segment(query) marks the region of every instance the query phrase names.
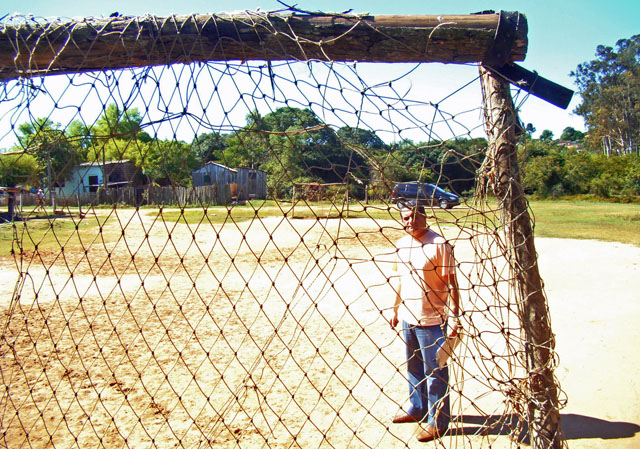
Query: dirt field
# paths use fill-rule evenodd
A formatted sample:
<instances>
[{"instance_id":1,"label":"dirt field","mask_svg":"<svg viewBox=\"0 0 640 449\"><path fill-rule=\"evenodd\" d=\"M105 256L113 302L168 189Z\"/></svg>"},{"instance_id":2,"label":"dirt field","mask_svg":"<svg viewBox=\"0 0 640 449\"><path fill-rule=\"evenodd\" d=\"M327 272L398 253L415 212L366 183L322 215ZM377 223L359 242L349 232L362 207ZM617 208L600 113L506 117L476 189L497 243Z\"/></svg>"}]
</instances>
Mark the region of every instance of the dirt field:
<instances>
[{"instance_id":1,"label":"dirt field","mask_svg":"<svg viewBox=\"0 0 640 449\"><path fill-rule=\"evenodd\" d=\"M388 424L406 397L403 344L384 319L393 297L388 283L393 257L391 244L401 233L396 222L287 220L276 218L219 226L163 223L151 212L118 211L103 230L108 239L95 239L57 251L46 250L26 254L18 268L12 256L0 259L0 303L4 315L0 365L4 388L0 393L2 445L8 447L329 447L423 447L413 439L417 426ZM591 241L537 239L540 266L547 289L560 364L556 374L569 401L563 413L565 435L571 448L611 447L630 448L640 446L640 358L634 348L639 339L640 247ZM468 337L452 366L452 402L456 431L442 440L443 447L510 447L509 425L489 427L490 418L515 412L507 398L514 387L501 379L522 377L509 352L516 338L500 332L517 328L510 310L502 302L505 287L484 281L501 279L503 264L492 262L498 274L476 273L472 244L457 229L444 229L455 244L462 275ZM17 278L20 303L11 303ZM489 296L498 302L482 304ZM486 261L495 256L487 248Z\"/></svg>"}]
</instances>

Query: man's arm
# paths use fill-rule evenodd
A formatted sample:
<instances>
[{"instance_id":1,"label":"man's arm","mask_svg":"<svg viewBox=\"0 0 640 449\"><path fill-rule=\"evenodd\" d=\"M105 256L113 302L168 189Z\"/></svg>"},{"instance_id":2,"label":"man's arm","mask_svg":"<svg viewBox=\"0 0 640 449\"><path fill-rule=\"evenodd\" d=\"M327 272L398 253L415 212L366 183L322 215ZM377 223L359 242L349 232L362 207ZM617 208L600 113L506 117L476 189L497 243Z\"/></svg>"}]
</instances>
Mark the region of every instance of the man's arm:
<instances>
[{"instance_id":1,"label":"man's arm","mask_svg":"<svg viewBox=\"0 0 640 449\"><path fill-rule=\"evenodd\" d=\"M450 305L450 310L454 317L454 325L450 336L456 336L459 329L461 325L458 317L460 313L460 295L457 281L457 277L455 271L448 276L447 281L449 288L449 294L451 306Z\"/></svg>"},{"instance_id":2,"label":"man's arm","mask_svg":"<svg viewBox=\"0 0 640 449\"><path fill-rule=\"evenodd\" d=\"M451 308L451 312L455 315L459 314L460 301L460 297L456 274L454 271L449 277L448 281L450 294Z\"/></svg>"},{"instance_id":3,"label":"man's arm","mask_svg":"<svg viewBox=\"0 0 640 449\"><path fill-rule=\"evenodd\" d=\"M399 321L398 316L399 307L402 301L400 292L401 290L401 285L400 276L397 275L397 262L395 262L393 268L394 273L396 273L394 285L394 291L396 292L396 296L395 301L393 307L393 313L389 320L389 324L394 328L396 327Z\"/></svg>"}]
</instances>

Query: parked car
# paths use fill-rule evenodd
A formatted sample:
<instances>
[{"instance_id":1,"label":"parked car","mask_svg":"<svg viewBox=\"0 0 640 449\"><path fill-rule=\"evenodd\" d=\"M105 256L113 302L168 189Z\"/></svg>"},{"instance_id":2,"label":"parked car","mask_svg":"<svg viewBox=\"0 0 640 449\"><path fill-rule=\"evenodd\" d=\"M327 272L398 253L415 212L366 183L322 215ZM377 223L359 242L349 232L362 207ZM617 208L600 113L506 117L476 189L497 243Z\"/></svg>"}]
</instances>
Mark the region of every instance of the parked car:
<instances>
[{"instance_id":1,"label":"parked car","mask_svg":"<svg viewBox=\"0 0 640 449\"><path fill-rule=\"evenodd\" d=\"M392 192L392 202L396 203L404 201L412 201L424 206L438 206L444 209L448 209L460 204L460 197L433 184L417 182L396 183Z\"/></svg>"}]
</instances>

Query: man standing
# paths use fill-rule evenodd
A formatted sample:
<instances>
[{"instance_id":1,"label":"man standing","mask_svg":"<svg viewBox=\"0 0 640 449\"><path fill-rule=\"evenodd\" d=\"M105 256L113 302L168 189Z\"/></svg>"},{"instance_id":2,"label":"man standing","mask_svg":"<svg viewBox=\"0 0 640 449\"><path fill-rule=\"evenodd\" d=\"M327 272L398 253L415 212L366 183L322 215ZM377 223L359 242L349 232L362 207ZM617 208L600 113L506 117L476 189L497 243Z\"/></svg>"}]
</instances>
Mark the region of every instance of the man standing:
<instances>
[{"instance_id":1,"label":"man standing","mask_svg":"<svg viewBox=\"0 0 640 449\"><path fill-rule=\"evenodd\" d=\"M425 442L440 438L447 430L450 420L450 411L448 389L448 366L438 367L437 352L446 340L446 324L449 313L457 317L459 310L459 295L452 249L445 239L428 228L423 206L412 204L400 204L400 211L404 228L407 234L397 242L397 256L394 268L397 272L396 298L390 323L393 328L402 320L402 333L406 348L410 406L393 419L394 423L420 422L426 424L418 436L418 440ZM453 329L452 336L456 335L458 324Z\"/></svg>"},{"instance_id":2,"label":"man standing","mask_svg":"<svg viewBox=\"0 0 640 449\"><path fill-rule=\"evenodd\" d=\"M44 206L44 197L45 199L44 191L40 188L37 189L36 194L37 204L36 211L40 210L45 211Z\"/></svg>"}]
</instances>

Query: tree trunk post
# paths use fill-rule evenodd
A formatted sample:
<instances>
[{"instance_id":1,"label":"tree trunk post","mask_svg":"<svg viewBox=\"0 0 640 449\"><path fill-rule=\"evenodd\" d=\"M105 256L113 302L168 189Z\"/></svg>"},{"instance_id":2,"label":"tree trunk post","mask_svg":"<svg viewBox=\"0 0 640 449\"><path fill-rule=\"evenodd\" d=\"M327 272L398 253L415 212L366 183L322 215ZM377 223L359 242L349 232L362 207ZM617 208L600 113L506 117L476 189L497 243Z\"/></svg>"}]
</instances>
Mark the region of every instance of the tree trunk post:
<instances>
[{"instance_id":1,"label":"tree trunk post","mask_svg":"<svg viewBox=\"0 0 640 449\"><path fill-rule=\"evenodd\" d=\"M554 337L551 328L549 312L537 263L532 222L528 209L528 204L520 179L516 143L518 122L510 92L510 83L481 66L480 71L484 105L485 124L489 145L485 164L487 181L493 190L500 205L502 223L509 239L511 268L517 283L516 289L519 293L518 312L522 328L528 377L527 392L528 424L532 447L536 449L559 448L565 447L562 436L559 408L558 389L554 375Z\"/></svg>"},{"instance_id":2,"label":"tree trunk post","mask_svg":"<svg viewBox=\"0 0 640 449\"><path fill-rule=\"evenodd\" d=\"M76 20L30 21L3 24L0 34L0 81L49 74L74 73L180 63L238 60L318 60L376 62L427 62L464 63L485 61L488 53L496 57L497 67L508 61L524 61L528 45L526 16L517 12L487 13L464 15L362 15L311 13L281 15L276 13L254 12L231 14L194 14L186 16L85 18Z\"/></svg>"},{"instance_id":3,"label":"tree trunk post","mask_svg":"<svg viewBox=\"0 0 640 449\"><path fill-rule=\"evenodd\" d=\"M293 185L292 196L291 219L295 218L295 214L296 196L296 185L295 183Z\"/></svg>"}]
</instances>

